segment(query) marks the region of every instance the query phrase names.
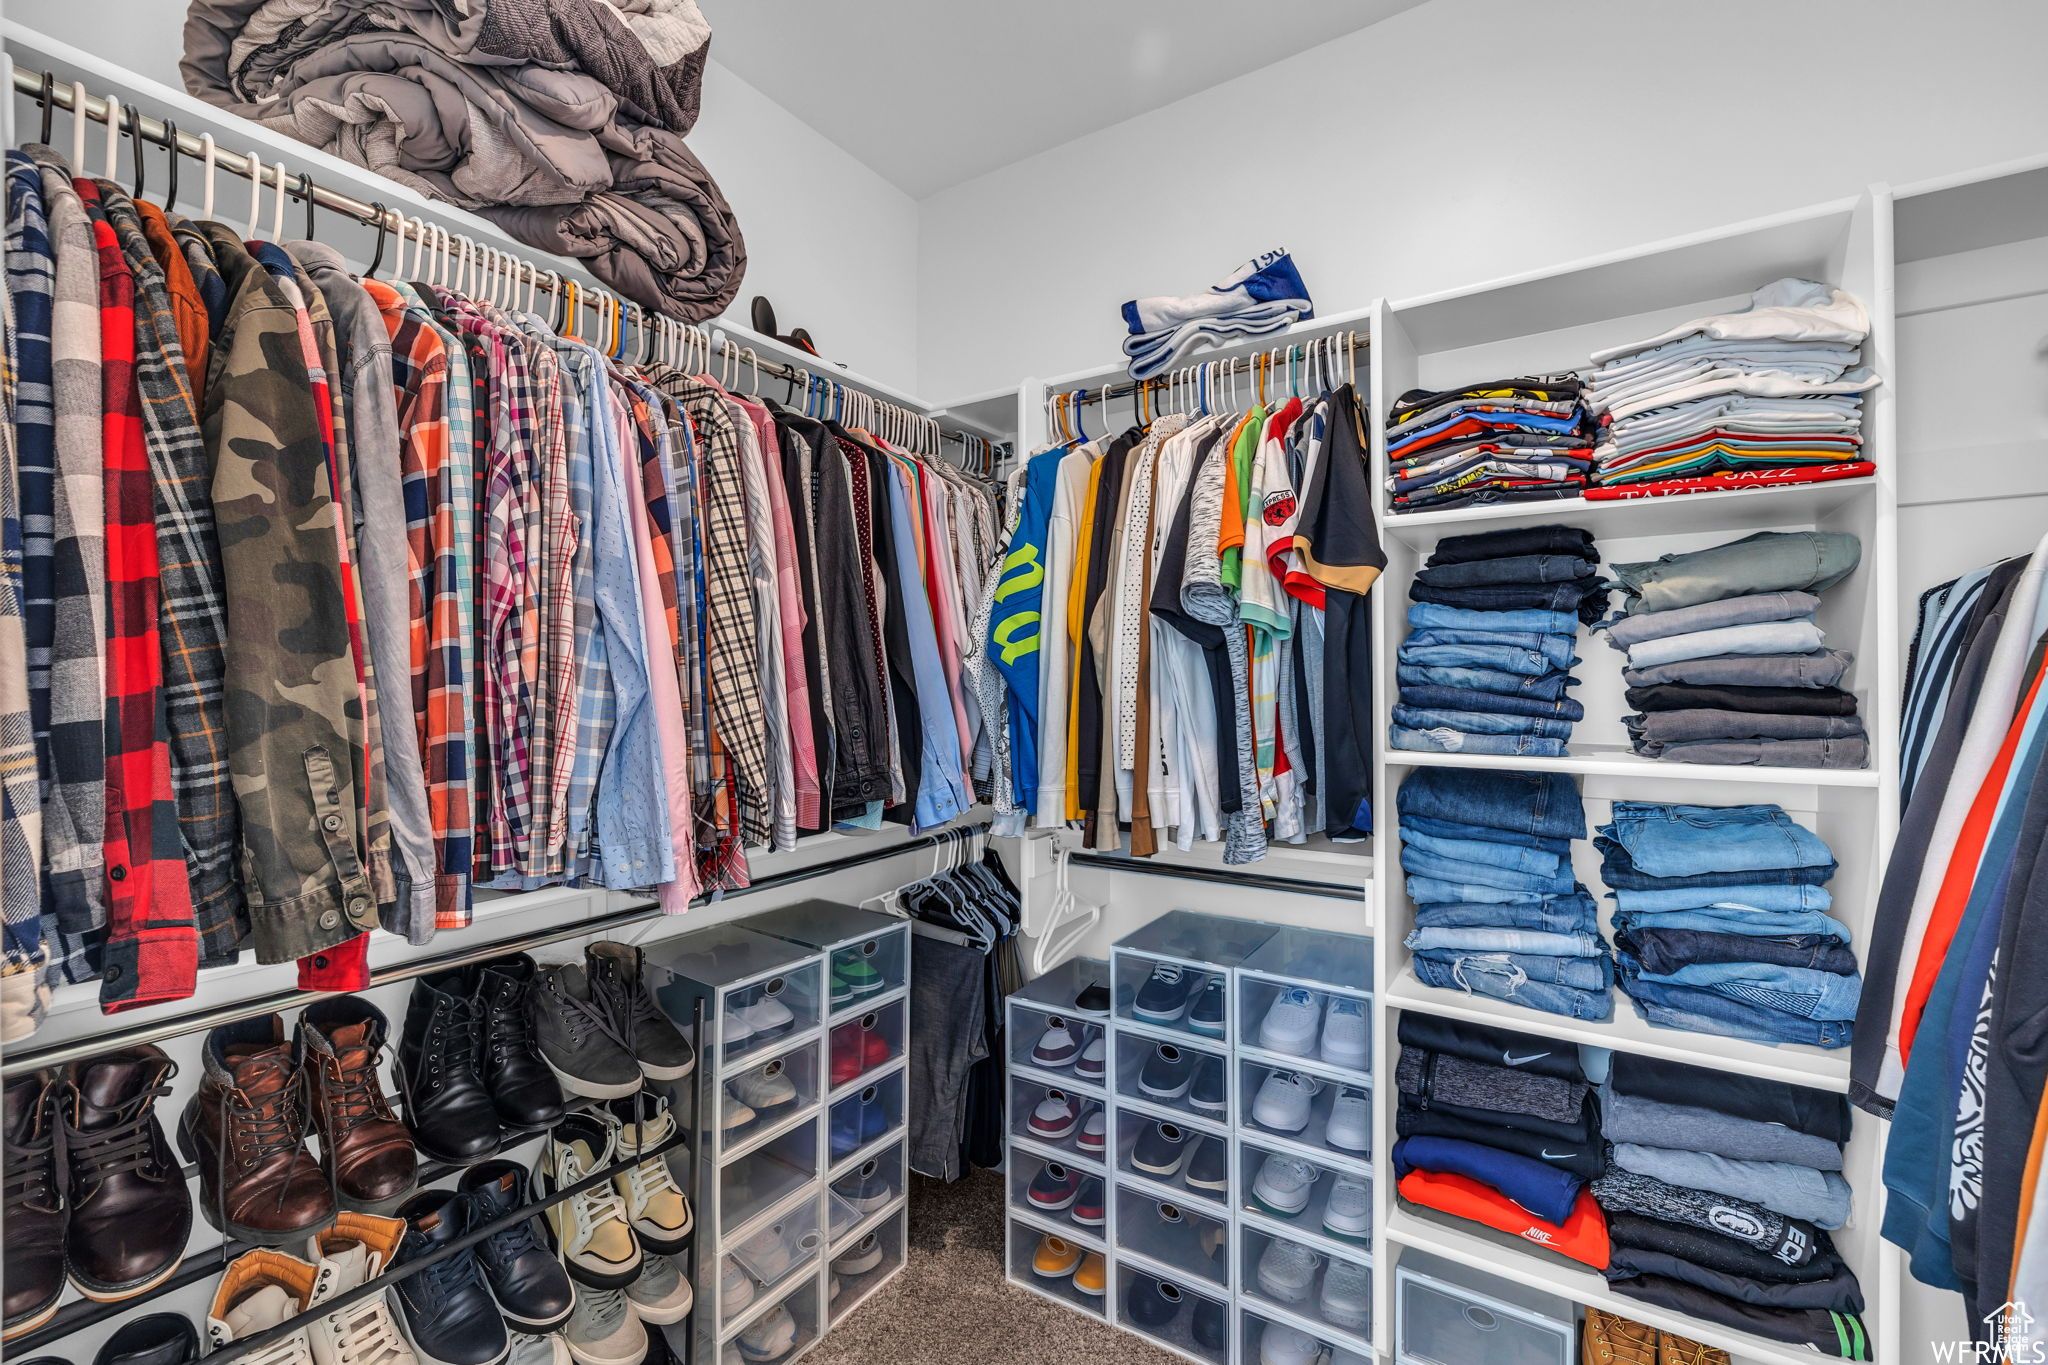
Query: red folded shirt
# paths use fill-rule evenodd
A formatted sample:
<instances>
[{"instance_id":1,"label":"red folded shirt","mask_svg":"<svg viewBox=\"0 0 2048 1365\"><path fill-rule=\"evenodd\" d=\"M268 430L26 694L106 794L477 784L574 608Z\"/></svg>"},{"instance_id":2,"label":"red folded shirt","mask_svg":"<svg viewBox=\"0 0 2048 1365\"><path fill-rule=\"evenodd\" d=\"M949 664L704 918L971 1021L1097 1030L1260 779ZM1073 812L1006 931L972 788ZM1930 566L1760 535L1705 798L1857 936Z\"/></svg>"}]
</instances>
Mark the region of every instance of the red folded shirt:
<instances>
[{"instance_id":1,"label":"red folded shirt","mask_svg":"<svg viewBox=\"0 0 2048 1365\"><path fill-rule=\"evenodd\" d=\"M1774 469L1723 471L1701 476L1590 488L1583 495L1588 500L1617 500L1640 499L1733 489L1765 488L1863 477L1873 474L1876 466L1870 460L1846 463Z\"/></svg>"},{"instance_id":2,"label":"red folded shirt","mask_svg":"<svg viewBox=\"0 0 2048 1365\"><path fill-rule=\"evenodd\" d=\"M1603 1271L1610 1263L1610 1240L1604 1216L1589 1188L1580 1191L1569 1218L1562 1226L1538 1219L1492 1186L1455 1173L1431 1172L1416 1168L1399 1180L1398 1191L1409 1201L1498 1229Z\"/></svg>"}]
</instances>

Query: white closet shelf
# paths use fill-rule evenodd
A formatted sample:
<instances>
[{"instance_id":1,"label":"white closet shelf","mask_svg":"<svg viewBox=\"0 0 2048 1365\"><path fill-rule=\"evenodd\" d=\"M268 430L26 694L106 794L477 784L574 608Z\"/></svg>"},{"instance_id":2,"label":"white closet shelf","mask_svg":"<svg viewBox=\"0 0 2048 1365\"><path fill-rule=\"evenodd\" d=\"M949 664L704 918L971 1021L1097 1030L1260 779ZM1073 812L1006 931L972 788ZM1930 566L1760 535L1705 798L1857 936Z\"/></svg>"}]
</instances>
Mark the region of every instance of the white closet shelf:
<instances>
[{"instance_id":1,"label":"white closet shelf","mask_svg":"<svg viewBox=\"0 0 2048 1365\"><path fill-rule=\"evenodd\" d=\"M1613 1017L1605 1021L1575 1020L1482 996L1428 986L1416 977L1410 964L1403 966L1385 996L1389 1007L1448 1017L1640 1055L1846 1094L1849 1087L1850 1067L1848 1049L1829 1050L1794 1044L1776 1045L1652 1026L1638 1015L1631 1001L1616 986Z\"/></svg>"},{"instance_id":2,"label":"white closet shelf","mask_svg":"<svg viewBox=\"0 0 2048 1365\"><path fill-rule=\"evenodd\" d=\"M1707 492L1646 499L1592 500L1577 498L1405 514L1387 513L1382 522L1383 533L1409 545L1428 546L1447 535L1563 523L1592 531L1597 538L1628 538L1664 534L1734 533L1819 523L1870 497L1879 484L1877 475L1828 483Z\"/></svg>"},{"instance_id":3,"label":"white closet shelf","mask_svg":"<svg viewBox=\"0 0 2048 1365\"><path fill-rule=\"evenodd\" d=\"M1575 1302L1727 1350L1742 1365L1810 1365L1820 1357L1813 1350L1724 1327L1611 1292L1598 1271L1518 1245L1506 1234L1464 1231L1479 1225L1464 1222L1459 1228L1393 1200L1387 1218L1386 1237L1398 1247L1412 1247L1521 1284L1563 1296Z\"/></svg>"},{"instance_id":4,"label":"white closet shelf","mask_svg":"<svg viewBox=\"0 0 2048 1365\"><path fill-rule=\"evenodd\" d=\"M1386 767L1437 766L1500 770L1524 770L1561 772L1585 776L1710 782L1763 783L1820 787L1878 788L1883 776L1875 767L1856 770L1794 768L1750 765L1692 764L1642 757L1619 745L1601 746L1574 741L1585 752L1558 757L1509 756L1398 750L1387 750L1381 758Z\"/></svg>"}]
</instances>

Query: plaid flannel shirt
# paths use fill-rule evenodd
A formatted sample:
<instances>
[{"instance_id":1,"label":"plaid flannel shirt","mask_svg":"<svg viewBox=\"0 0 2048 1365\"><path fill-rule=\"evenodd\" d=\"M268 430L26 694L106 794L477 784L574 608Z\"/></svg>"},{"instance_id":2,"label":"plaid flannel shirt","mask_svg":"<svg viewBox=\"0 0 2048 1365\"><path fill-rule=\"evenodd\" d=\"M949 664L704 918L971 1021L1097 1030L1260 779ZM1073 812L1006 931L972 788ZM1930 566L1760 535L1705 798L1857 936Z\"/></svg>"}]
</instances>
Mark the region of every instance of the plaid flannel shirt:
<instances>
[{"instance_id":1,"label":"plaid flannel shirt","mask_svg":"<svg viewBox=\"0 0 2048 1365\"><path fill-rule=\"evenodd\" d=\"M594 851L597 785L615 725L616 707L604 620L597 603L594 555L597 530L595 503L595 462L606 445L602 427L611 421L607 390L595 351L583 343L553 338L562 376L567 447L566 476L570 516L579 531L571 561L570 587L575 648L571 730L574 745L562 807L565 814L564 847L565 872L572 881L603 883Z\"/></svg>"}]
</instances>

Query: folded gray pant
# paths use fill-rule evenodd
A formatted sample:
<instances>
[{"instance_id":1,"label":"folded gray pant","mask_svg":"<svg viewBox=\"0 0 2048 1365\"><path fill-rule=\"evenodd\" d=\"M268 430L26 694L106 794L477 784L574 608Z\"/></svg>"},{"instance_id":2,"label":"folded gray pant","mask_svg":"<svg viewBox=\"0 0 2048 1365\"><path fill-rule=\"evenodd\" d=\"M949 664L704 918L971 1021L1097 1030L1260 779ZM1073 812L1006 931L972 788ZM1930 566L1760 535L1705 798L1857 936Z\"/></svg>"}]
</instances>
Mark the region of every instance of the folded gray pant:
<instances>
[{"instance_id":1,"label":"folded gray pant","mask_svg":"<svg viewBox=\"0 0 2048 1365\"><path fill-rule=\"evenodd\" d=\"M1677 1185L1611 1166L1608 1173L1592 1184L1596 1201L1604 1210L1624 1212L1705 1229L1766 1252L1789 1265L1805 1264L1817 1253L1819 1229L1751 1202Z\"/></svg>"},{"instance_id":2,"label":"folded gray pant","mask_svg":"<svg viewBox=\"0 0 2048 1365\"><path fill-rule=\"evenodd\" d=\"M1847 1268L1825 1279L1795 1282L1766 1282L1705 1267L1662 1251L1616 1244L1610 1248L1610 1262L1604 1274L1611 1282L1650 1273L1678 1280L1727 1298L1764 1307L1820 1309L1842 1312L1861 1312L1865 1305L1859 1282Z\"/></svg>"},{"instance_id":3,"label":"folded gray pant","mask_svg":"<svg viewBox=\"0 0 2048 1365\"><path fill-rule=\"evenodd\" d=\"M1840 1170L1844 1166L1841 1146L1823 1137L1803 1133L1786 1125L1742 1118L1706 1108L1677 1105L1607 1090L1602 1097L1602 1132L1608 1141L1696 1152L1710 1152L1733 1160L1787 1162L1818 1170Z\"/></svg>"},{"instance_id":4,"label":"folded gray pant","mask_svg":"<svg viewBox=\"0 0 2048 1365\"><path fill-rule=\"evenodd\" d=\"M1626 686L1634 687L1673 683L1701 685L1742 686L1830 687L1838 685L1855 658L1842 650L1823 649L1804 653L1769 655L1717 655L1644 667L1625 667L1622 674Z\"/></svg>"},{"instance_id":5,"label":"folded gray pant","mask_svg":"<svg viewBox=\"0 0 2048 1365\"><path fill-rule=\"evenodd\" d=\"M1826 739L1713 739L1667 745L1655 756L1667 761L1714 764L1820 769L1862 769L1868 765L1868 743L1864 737Z\"/></svg>"},{"instance_id":6,"label":"folded gray pant","mask_svg":"<svg viewBox=\"0 0 2048 1365\"><path fill-rule=\"evenodd\" d=\"M1627 594L1625 601L1629 614L1670 610L1721 599L1785 590L1820 592L1844 579L1860 562L1860 540L1845 532L1798 531L1794 532L1760 532L1730 543L1698 551L1663 556L1657 560L1612 565L1616 584Z\"/></svg>"},{"instance_id":7,"label":"folded gray pant","mask_svg":"<svg viewBox=\"0 0 2048 1365\"><path fill-rule=\"evenodd\" d=\"M1760 622L1797 619L1813 615L1821 600L1810 593L1787 591L1733 597L1667 611L1646 612L1617 618L1594 628L1606 631L1610 645L1624 651L1652 639Z\"/></svg>"},{"instance_id":8,"label":"folded gray pant","mask_svg":"<svg viewBox=\"0 0 2048 1365\"><path fill-rule=\"evenodd\" d=\"M1627 716L1623 719L1639 752L1653 754L1663 746L1707 740L1784 739L1841 739L1866 736L1864 724L1859 716L1825 716L1737 711L1712 708L1690 708Z\"/></svg>"},{"instance_id":9,"label":"folded gray pant","mask_svg":"<svg viewBox=\"0 0 2048 1365\"><path fill-rule=\"evenodd\" d=\"M1478 1109L1532 1116L1562 1123L1578 1123L1589 1088L1587 1084L1467 1060L1456 1056L1403 1046L1397 1069L1397 1087L1402 1093Z\"/></svg>"},{"instance_id":10,"label":"folded gray pant","mask_svg":"<svg viewBox=\"0 0 2048 1365\"><path fill-rule=\"evenodd\" d=\"M1840 1174L1782 1162L1732 1160L1710 1153L1616 1143L1611 1161L1625 1170L1672 1184L1752 1201L1781 1214L1833 1231L1846 1223L1851 1209L1851 1189Z\"/></svg>"}]
</instances>

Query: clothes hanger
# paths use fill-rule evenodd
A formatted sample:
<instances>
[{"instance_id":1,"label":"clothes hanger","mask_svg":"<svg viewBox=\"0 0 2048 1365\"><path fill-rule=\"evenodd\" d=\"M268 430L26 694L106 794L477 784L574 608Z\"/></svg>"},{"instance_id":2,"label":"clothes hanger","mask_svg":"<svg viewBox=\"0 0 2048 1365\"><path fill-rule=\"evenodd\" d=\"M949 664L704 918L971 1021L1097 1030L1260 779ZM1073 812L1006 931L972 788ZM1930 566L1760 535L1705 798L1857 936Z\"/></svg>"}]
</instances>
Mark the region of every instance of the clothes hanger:
<instances>
[{"instance_id":1,"label":"clothes hanger","mask_svg":"<svg viewBox=\"0 0 2048 1365\"><path fill-rule=\"evenodd\" d=\"M317 241L315 217L317 207L315 185L309 173L301 172L300 178L304 209L304 238L309 241Z\"/></svg>"},{"instance_id":2,"label":"clothes hanger","mask_svg":"<svg viewBox=\"0 0 2048 1365\"><path fill-rule=\"evenodd\" d=\"M1099 923L1103 914L1101 905L1079 901L1070 887L1070 849L1060 846L1056 851L1053 901L1046 921L1034 935L1030 963L1033 977L1042 975L1074 954L1082 941Z\"/></svg>"},{"instance_id":3,"label":"clothes hanger","mask_svg":"<svg viewBox=\"0 0 2048 1365\"><path fill-rule=\"evenodd\" d=\"M117 97L110 95L105 100L106 129L104 142L102 178L111 182L115 181L118 167L119 141L122 131L122 117L123 107ZM80 174L85 173L81 165Z\"/></svg>"},{"instance_id":4,"label":"clothes hanger","mask_svg":"<svg viewBox=\"0 0 2048 1365\"><path fill-rule=\"evenodd\" d=\"M253 240L257 237L260 223L264 170L260 161L253 153L244 153L250 180L250 203L247 228L244 234L245 239Z\"/></svg>"},{"instance_id":5,"label":"clothes hanger","mask_svg":"<svg viewBox=\"0 0 2048 1365\"><path fill-rule=\"evenodd\" d=\"M54 93L55 81L54 73L46 69L41 74L41 84L38 99L41 107L39 136L37 140L40 145L48 145L52 129L56 102Z\"/></svg>"},{"instance_id":6,"label":"clothes hanger","mask_svg":"<svg viewBox=\"0 0 2048 1365\"><path fill-rule=\"evenodd\" d=\"M74 80L71 84L72 144L69 165L75 173L82 173L84 168L85 142L88 94L82 82Z\"/></svg>"},{"instance_id":7,"label":"clothes hanger","mask_svg":"<svg viewBox=\"0 0 2048 1365\"><path fill-rule=\"evenodd\" d=\"M274 243L283 241L283 214L287 196L288 174L285 164L281 161L274 164L276 194L273 206L272 221L270 241Z\"/></svg>"},{"instance_id":8,"label":"clothes hanger","mask_svg":"<svg viewBox=\"0 0 2048 1365\"><path fill-rule=\"evenodd\" d=\"M141 128L141 116L138 110L131 108L128 112L128 133L133 141L133 176L131 198L138 202L143 199L146 180L145 140Z\"/></svg>"}]
</instances>

